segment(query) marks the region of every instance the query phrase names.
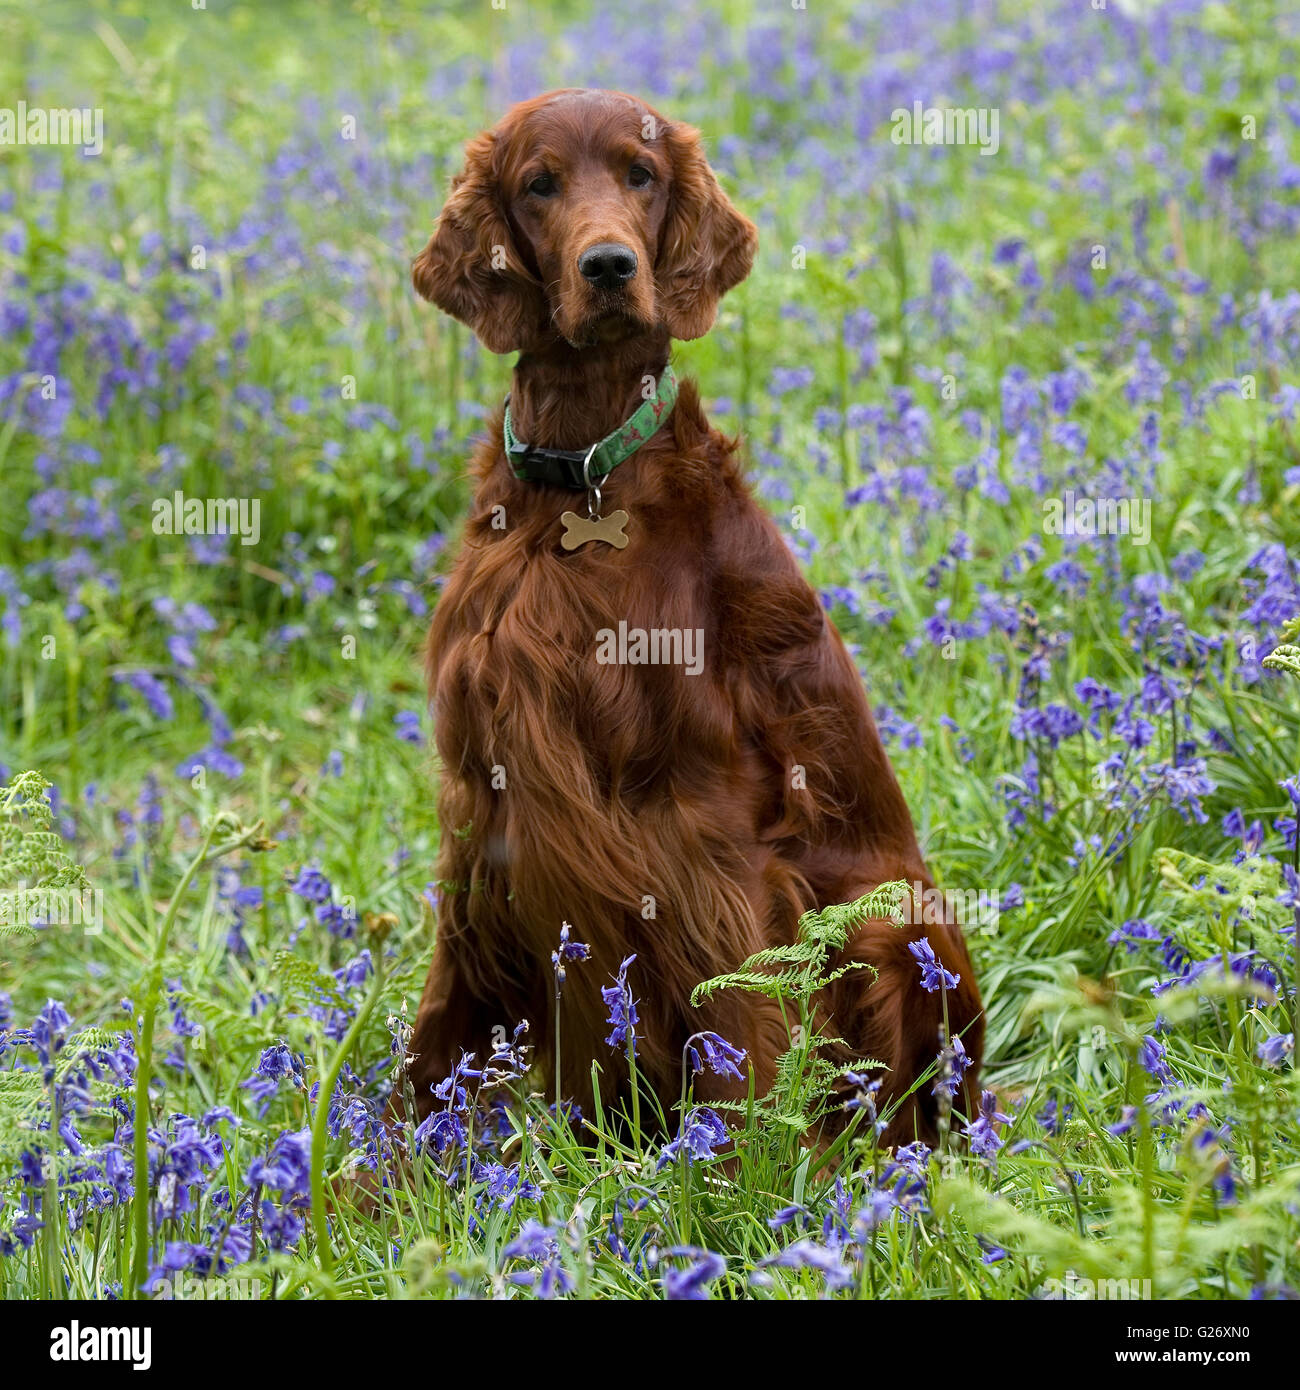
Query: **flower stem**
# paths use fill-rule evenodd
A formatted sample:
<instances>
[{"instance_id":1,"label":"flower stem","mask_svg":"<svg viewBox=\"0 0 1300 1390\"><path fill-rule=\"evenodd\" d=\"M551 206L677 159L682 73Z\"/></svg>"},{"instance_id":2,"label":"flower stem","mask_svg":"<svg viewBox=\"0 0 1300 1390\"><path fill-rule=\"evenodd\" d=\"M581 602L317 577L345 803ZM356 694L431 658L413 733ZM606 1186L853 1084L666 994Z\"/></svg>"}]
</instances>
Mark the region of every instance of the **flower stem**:
<instances>
[{"instance_id":1,"label":"flower stem","mask_svg":"<svg viewBox=\"0 0 1300 1390\"><path fill-rule=\"evenodd\" d=\"M330 1247L324 1188L324 1164L330 1099L346 1058L355 1046L368 1019L382 993L384 985L384 954L381 940L373 952L375 976L371 989L357 1010L349 1029L336 1049L318 1088L316 1108L312 1129L310 1175L312 1214L317 1256L322 1272L332 1274L333 1259Z\"/></svg>"},{"instance_id":2,"label":"flower stem","mask_svg":"<svg viewBox=\"0 0 1300 1390\"><path fill-rule=\"evenodd\" d=\"M162 990L163 963L171 932L182 900L199 869L206 861L218 828L227 822L225 817L217 816L209 824L200 851L187 867L171 898L154 943L143 1003L143 1011L137 1056L133 1129L133 1221L134 1229L130 1291L130 1297L142 1298L149 1267L149 1221L152 1203L148 1183L148 1133L150 1113L149 1088L152 1077L152 1056L157 1010Z\"/></svg>"}]
</instances>

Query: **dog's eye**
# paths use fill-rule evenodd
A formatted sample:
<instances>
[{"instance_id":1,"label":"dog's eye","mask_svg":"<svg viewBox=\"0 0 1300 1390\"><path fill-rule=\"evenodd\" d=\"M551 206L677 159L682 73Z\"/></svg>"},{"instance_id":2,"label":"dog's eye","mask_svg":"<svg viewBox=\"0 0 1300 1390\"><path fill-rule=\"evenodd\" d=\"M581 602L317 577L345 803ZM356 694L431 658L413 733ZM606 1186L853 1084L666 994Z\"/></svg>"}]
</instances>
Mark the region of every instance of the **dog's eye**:
<instances>
[{"instance_id":1,"label":"dog's eye","mask_svg":"<svg viewBox=\"0 0 1300 1390\"><path fill-rule=\"evenodd\" d=\"M529 183L527 191L536 196L545 198L552 196L556 190L556 184L553 176L548 173L544 173L537 176Z\"/></svg>"},{"instance_id":2,"label":"dog's eye","mask_svg":"<svg viewBox=\"0 0 1300 1390\"><path fill-rule=\"evenodd\" d=\"M645 167L635 163L629 170L628 179L630 186L637 188L643 188L653 180L653 173Z\"/></svg>"}]
</instances>

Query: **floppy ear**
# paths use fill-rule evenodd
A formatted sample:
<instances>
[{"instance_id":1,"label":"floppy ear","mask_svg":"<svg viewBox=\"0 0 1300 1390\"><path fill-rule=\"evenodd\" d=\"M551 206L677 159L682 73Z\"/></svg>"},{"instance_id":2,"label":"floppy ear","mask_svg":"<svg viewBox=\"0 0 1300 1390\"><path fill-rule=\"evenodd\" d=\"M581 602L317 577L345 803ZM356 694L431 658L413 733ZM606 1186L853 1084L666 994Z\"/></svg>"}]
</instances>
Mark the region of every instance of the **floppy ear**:
<instances>
[{"instance_id":1,"label":"floppy ear","mask_svg":"<svg viewBox=\"0 0 1300 1390\"><path fill-rule=\"evenodd\" d=\"M413 263L413 285L421 295L473 329L485 346L496 354L516 351L535 334L544 307L539 284L524 268L515 251L500 203L495 168L495 136L486 132L467 143L465 169L455 177L432 239Z\"/></svg>"},{"instance_id":2,"label":"floppy ear","mask_svg":"<svg viewBox=\"0 0 1300 1390\"><path fill-rule=\"evenodd\" d=\"M668 125L664 132L673 169L670 207L661 238L656 280L661 315L673 338L685 340L704 336L714 323L719 298L749 275L757 247L757 229L727 199L705 158L697 131L687 125Z\"/></svg>"}]
</instances>

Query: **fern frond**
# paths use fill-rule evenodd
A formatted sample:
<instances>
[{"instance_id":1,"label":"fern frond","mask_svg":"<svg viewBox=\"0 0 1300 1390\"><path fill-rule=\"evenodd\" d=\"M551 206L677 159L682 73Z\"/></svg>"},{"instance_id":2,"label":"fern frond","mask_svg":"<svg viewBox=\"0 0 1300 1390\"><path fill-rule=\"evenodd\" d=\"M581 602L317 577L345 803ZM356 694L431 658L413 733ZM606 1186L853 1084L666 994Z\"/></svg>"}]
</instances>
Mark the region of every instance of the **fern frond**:
<instances>
[{"instance_id":1,"label":"fern frond","mask_svg":"<svg viewBox=\"0 0 1300 1390\"><path fill-rule=\"evenodd\" d=\"M182 989L171 995L188 1014L202 1019L205 1027L221 1051L226 1052L240 1048L270 1045L274 1040L273 1036L259 1026L257 1019L234 1010L216 1000Z\"/></svg>"},{"instance_id":2,"label":"fern frond","mask_svg":"<svg viewBox=\"0 0 1300 1390\"><path fill-rule=\"evenodd\" d=\"M1267 669L1283 671L1296 676L1300 678L1300 647L1289 644L1282 644L1262 660L1261 665Z\"/></svg>"},{"instance_id":3,"label":"fern frond","mask_svg":"<svg viewBox=\"0 0 1300 1390\"><path fill-rule=\"evenodd\" d=\"M879 972L875 966L865 961L851 961L825 975L823 979L823 985L831 983L853 970L865 969L871 971L875 978L879 978Z\"/></svg>"},{"instance_id":4,"label":"fern frond","mask_svg":"<svg viewBox=\"0 0 1300 1390\"><path fill-rule=\"evenodd\" d=\"M0 1130L6 1130L12 1127L13 1120L31 1113L46 1095L42 1075L36 1071L0 1070Z\"/></svg>"},{"instance_id":5,"label":"fern frond","mask_svg":"<svg viewBox=\"0 0 1300 1390\"><path fill-rule=\"evenodd\" d=\"M697 1006L715 993L725 989L738 988L763 994L770 998L785 997L793 993L793 988L801 979L805 972L803 967L791 969L774 975L748 970L743 968L739 971L703 982L694 988L691 998L692 1005Z\"/></svg>"},{"instance_id":6,"label":"fern frond","mask_svg":"<svg viewBox=\"0 0 1300 1390\"><path fill-rule=\"evenodd\" d=\"M866 969L879 974L869 962L851 959L831 967L832 957L846 947L854 933L867 921L892 919L901 924L899 905L907 884L890 881L851 903L834 905L804 914L799 920L795 942L753 954L734 971L700 983L691 994L692 1004L697 1006L724 989L742 989L780 1001L796 1015L805 1033L798 1047L792 1047L776 1059L771 1089L756 1105L776 1153L789 1144L790 1132L802 1135L812 1128L834 1103L834 1089L846 1068L830 1061L825 1054L828 1048L847 1045L819 1031L813 1022L816 995L853 970ZM882 1064L865 1060L846 1069L879 1070Z\"/></svg>"},{"instance_id":7,"label":"fern frond","mask_svg":"<svg viewBox=\"0 0 1300 1390\"><path fill-rule=\"evenodd\" d=\"M38 772L29 770L16 774L0 792L0 889L8 890L25 883L40 887L90 889L90 883L85 871L69 854L66 842L53 828L53 812L46 795L52 784Z\"/></svg>"},{"instance_id":8,"label":"fern frond","mask_svg":"<svg viewBox=\"0 0 1300 1390\"><path fill-rule=\"evenodd\" d=\"M313 1004L325 1002L339 1008L348 1008L348 1002L341 993L335 980L312 963L287 951L278 951L274 959L273 969L283 986L283 992L286 998L296 998L299 1002Z\"/></svg>"},{"instance_id":9,"label":"fern frond","mask_svg":"<svg viewBox=\"0 0 1300 1390\"><path fill-rule=\"evenodd\" d=\"M832 905L803 915L799 920L798 937L800 941L815 942L833 950L843 949L854 930L869 920L891 918L901 923L899 905L908 885L902 881L890 881L849 904Z\"/></svg>"}]
</instances>

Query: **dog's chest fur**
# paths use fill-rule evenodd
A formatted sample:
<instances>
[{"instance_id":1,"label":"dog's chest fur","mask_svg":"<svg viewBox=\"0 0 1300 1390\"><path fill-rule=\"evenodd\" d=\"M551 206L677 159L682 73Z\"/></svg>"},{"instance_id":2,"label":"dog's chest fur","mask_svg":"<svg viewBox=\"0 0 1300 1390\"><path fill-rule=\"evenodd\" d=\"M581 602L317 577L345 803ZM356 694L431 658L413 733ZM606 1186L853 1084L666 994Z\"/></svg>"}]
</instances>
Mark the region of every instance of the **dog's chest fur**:
<instances>
[{"instance_id":1,"label":"dog's chest fur","mask_svg":"<svg viewBox=\"0 0 1300 1390\"><path fill-rule=\"evenodd\" d=\"M572 553L561 548L560 508L552 491L541 501L517 483L502 503L493 502L472 520L439 608L430 649L439 749L445 761L470 775L487 771L516 796L573 792L576 778L586 774L586 792L602 803L616 797L634 801L680 777L682 758L708 756L700 741L716 741L721 730L701 728L701 709L716 702L694 698L717 682L721 656L717 609L711 601L707 538L686 529L665 504L629 499L628 544L622 551L593 540Z\"/></svg>"},{"instance_id":2,"label":"dog's chest fur","mask_svg":"<svg viewBox=\"0 0 1300 1390\"><path fill-rule=\"evenodd\" d=\"M430 633L428 663L442 778L441 809L444 856L470 877L468 915L489 931L508 917L517 935L503 954L547 958L563 919L618 940L618 950L657 951L669 915L678 928L733 955L737 944L718 939L718 914L741 924L750 917L745 881L760 824L771 818L769 771L744 728L734 683L737 649L754 649L736 600L747 585L719 569L710 519L733 507L753 510L753 525L768 527L722 455L662 471L650 455L640 471L628 470L612 503L629 510L628 546L621 551L593 543L571 553L560 549L562 498L492 472L482 485ZM755 573L753 593L766 581Z\"/></svg>"}]
</instances>

